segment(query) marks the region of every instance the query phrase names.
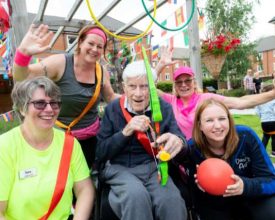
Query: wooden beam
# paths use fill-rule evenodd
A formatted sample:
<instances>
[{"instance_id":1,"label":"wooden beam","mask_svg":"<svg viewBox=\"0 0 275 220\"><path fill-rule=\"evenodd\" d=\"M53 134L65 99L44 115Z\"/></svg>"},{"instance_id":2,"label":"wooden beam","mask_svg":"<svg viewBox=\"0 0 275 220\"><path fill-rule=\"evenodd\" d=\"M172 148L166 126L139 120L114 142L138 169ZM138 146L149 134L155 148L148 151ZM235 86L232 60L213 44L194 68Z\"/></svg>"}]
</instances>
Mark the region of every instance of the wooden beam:
<instances>
[{"instance_id":1,"label":"wooden beam","mask_svg":"<svg viewBox=\"0 0 275 220\"><path fill-rule=\"evenodd\" d=\"M115 34L119 34L126 30L141 20L147 16L147 13L145 12L143 12L134 19L121 28L115 32ZM162 0L157 4L157 8L161 7L161 6L167 2L166 0ZM147 11L152 12L153 10L153 6Z\"/></svg>"},{"instance_id":2,"label":"wooden beam","mask_svg":"<svg viewBox=\"0 0 275 220\"><path fill-rule=\"evenodd\" d=\"M102 18L108 14L121 0L113 0L113 2L111 2L107 8L98 16L97 20L100 20L98 21L102 20ZM66 50L66 52L71 52L71 50L75 47L77 43L77 38ZM94 21L91 22L94 24Z\"/></svg>"},{"instance_id":3,"label":"wooden beam","mask_svg":"<svg viewBox=\"0 0 275 220\"><path fill-rule=\"evenodd\" d=\"M12 26L11 31L14 38L12 38L13 44L16 48L20 44L27 31L29 26L28 21L28 15L27 11L26 4L25 0L10 0L11 5L13 12L11 18L11 22Z\"/></svg>"},{"instance_id":4,"label":"wooden beam","mask_svg":"<svg viewBox=\"0 0 275 220\"><path fill-rule=\"evenodd\" d=\"M39 9L37 14L33 23L36 23L36 21L42 21L45 11L46 8L48 3L48 0L41 0L40 3Z\"/></svg>"},{"instance_id":5,"label":"wooden beam","mask_svg":"<svg viewBox=\"0 0 275 220\"><path fill-rule=\"evenodd\" d=\"M65 21L70 21L77 10L83 1L84 0L76 0L74 4L68 14L66 18L65 17ZM65 28L65 26L60 26L58 30L55 34L53 38L50 43L50 47L52 48L55 43L60 35L62 34L62 32Z\"/></svg>"}]
</instances>

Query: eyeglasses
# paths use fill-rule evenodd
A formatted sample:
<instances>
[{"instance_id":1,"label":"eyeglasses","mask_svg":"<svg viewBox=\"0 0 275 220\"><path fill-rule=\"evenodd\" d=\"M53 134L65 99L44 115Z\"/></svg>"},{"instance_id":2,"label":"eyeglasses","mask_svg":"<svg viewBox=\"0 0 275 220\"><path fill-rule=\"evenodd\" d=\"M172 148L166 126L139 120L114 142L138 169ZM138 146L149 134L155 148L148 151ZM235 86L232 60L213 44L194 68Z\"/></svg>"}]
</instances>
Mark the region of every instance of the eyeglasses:
<instances>
[{"instance_id":1,"label":"eyeglasses","mask_svg":"<svg viewBox=\"0 0 275 220\"><path fill-rule=\"evenodd\" d=\"M193 80L193 78L189 78L191 79L181 80L175 81L176 86L181 86L183 83L188 86L191 85L191 84Z\"/></svg>"},{"instance_id":2,"label":"eyeglasses","mask_svg":"<svg viewBox=\"0 0 275 220\"><path fill-rule=\"evenodd\" d=\"M48 102L44 100L38 100L36 101L31 101L30 100L29 105L30 103L33 104L36 109L40 110L44 110L49 103L51 107L54 110L59 110L61 106L61 101L52 101Z\"/></svg>"}]
</instances>

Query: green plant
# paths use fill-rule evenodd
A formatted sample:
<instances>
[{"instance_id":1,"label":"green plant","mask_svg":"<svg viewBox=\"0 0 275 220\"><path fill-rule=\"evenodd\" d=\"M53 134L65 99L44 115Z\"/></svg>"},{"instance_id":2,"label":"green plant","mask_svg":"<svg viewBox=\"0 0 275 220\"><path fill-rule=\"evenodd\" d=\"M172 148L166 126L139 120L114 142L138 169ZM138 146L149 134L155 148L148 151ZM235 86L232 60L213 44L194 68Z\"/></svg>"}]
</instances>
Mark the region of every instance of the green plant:
<instances>
[{"instance_id":1,"label":"green plant","mask_svg":"<svg viewBox=\"0 0 275 220\"><path fill-rule=\"evenodd\" d=\"M236 97L240 97L246 95L246 93L244 89L242 88L238 88L240 89L225 90L223 94L225 96Z\"/></svg>"},{"instance_id":2,"label":"green plant","mask_svg":"<svg viewBox=\"0 0 275 220\"><path fill-rule=\"evenodd\" d=\"M233 115L234 120L236 124L238 124L245 125L251 128L256 132L260 139L262 139L262 134L261 123L259 117L256 115L239 115L235 114L237 115ZM269 154L271 153L271 139L268 144L266 149ZM274 164L275 162L275 158L271 158Z\"/></svg>"},{"instance_id":3,"label":"green plant","mask_svg":"<svg viewBox=\"0 0 275 220\"><path fill-rule=\"evenodd\" d=\"M171 82L158 82L156 87L164 92L171 93L172 93L173 89L173 83Z\"/></svg>"},{"instance_id":4,"label":"green plant","mask_svg":"<svg viewBox=\"0 0 275 220\"><path fill-rule=\"evenodd\" d=\"M204 78L203 81L203 88L205 88L211 86L215 88L216 89L218 89L217 80L216 80L212 78Z\"/></svg>"}]
</instances>

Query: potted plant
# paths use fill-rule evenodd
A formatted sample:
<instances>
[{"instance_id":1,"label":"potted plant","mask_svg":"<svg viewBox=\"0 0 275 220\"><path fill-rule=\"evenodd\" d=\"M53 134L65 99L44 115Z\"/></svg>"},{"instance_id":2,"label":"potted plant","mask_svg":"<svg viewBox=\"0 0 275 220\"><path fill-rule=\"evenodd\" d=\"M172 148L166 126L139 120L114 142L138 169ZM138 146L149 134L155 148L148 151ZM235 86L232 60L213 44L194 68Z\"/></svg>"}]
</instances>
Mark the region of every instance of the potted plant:
<instances>
[{"instance_id":1,"label":"potted plant","mask_svg":"<svg viewBox=\"0 0 275 220\"><path fill-rule=\"evenodd\" d=\"M225 61L227 54L232 52L241 42L239 38L234 38L231 34L223 35L225 34L220 34L210 38L202 41L201 47L201 51L202 61L208 70L215 79L217 79L220 73L222 67Z\"/></svg>"}]
</instances>

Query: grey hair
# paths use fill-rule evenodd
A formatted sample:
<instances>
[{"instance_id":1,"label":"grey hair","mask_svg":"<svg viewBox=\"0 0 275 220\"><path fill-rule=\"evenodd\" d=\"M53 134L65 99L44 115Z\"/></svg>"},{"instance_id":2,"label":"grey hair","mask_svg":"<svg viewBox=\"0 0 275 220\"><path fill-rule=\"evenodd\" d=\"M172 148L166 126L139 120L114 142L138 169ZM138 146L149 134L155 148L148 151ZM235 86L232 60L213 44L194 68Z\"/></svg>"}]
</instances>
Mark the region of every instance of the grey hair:
<instances>
[{"instance_id":1,"label":"grey hair","mask_svg":"<svg viewBox=\"0 0 275 220\"><path fill-rule=\"evenodd\" d=\"M21 82L16 82L12 91L11 96L13 103L13 109L18 115L22 120L24 118L20 111L27 112L28 108L28 104L31 100L34 92L39 88L43 88L45 92L46 95L54 100L59 101L61 100L61 93L59 87L51 80L44 76L38 76L40 77L36 77L29 79L27 79Z\"/></svg>"},{"instance_id":2,"label":"grey hair","mask_svg":"<svg viewBox=\"0 0 275 220\"><path fill-rule=\"evenodd\" d=\"M124 82L126 82L128 78L137 77L146 76L147 74L145 65L143 60L138 60L140 61L135 61L127 65L123 72L123 73L122 77ZM156 71L150 65L152 72L154 82L155 80L156 82L157 76Z\"/></svg>"}]
</instances>

